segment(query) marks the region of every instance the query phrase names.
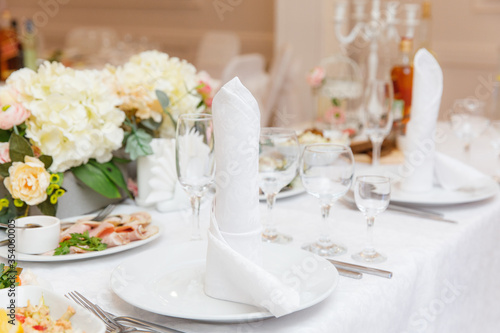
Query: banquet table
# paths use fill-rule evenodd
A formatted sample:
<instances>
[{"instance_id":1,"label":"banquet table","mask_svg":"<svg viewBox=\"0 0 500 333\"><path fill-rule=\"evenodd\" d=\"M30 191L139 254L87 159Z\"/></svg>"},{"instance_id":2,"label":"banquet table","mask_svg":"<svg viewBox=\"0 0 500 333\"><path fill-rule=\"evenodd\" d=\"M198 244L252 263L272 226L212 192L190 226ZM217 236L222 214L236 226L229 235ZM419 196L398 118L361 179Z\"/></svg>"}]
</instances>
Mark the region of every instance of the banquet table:
<instances>
[{"instance_id":1,"label":"banquet table","mask_svg":"<svg viewBox=\"0 0 500 333\"><path fill-rule=\"evenodd\" d=\"M387 210L376 219L375 230L375 246L389 257L386 262L372 266L393 272L393 277L388 279L366 274L359 280L341 276L335 289L324 301L303 310L278 318L232 323L202 322L158 315L135 307L122 300L110 289L110 276L114 268L131 256L137 255L157 257L157 265L163 265L162 256L173 244L189 242L190 230L190 210L162 213L148 208L154 222L162 226L162 233L159 238L143 246L127 251L91 259L62 262L22 262L20 266L31 270L42 284L62 295L76 289L111 313L129 315L164 324L186 332L402 332L500 332L500 195L479 202L433 207L448 219L455 220L457 224L426 219ZM300 247L316 238L321 220L319 204L313 196L304 193L287 198L277 200L275 215L279 231L294 236L293 243L281 246ZM351 255L363 248L366 235L366 224L360 212L337 203L331 210L332 236L348 246L348 252L334 259L352 263ZM491 176L500 164L490 145L493 132L487 132L473 143L469 154L462 152L460 144L450 131L446 131L445 139L438 144L438 150L465 161ZM201 213L204 231L208 228L211 201L208 197L203 204ZM119 206L117 212L129 212L145 209L137 206L130 200ZM262 201L260 205L262 215L266 214L266 206ZM368 165L357 165L358 170L368 170ZM141 269L141 262L137 261L137 269ZM439 124L446 130L447 124Z\"/></svg>"}]
</instances>

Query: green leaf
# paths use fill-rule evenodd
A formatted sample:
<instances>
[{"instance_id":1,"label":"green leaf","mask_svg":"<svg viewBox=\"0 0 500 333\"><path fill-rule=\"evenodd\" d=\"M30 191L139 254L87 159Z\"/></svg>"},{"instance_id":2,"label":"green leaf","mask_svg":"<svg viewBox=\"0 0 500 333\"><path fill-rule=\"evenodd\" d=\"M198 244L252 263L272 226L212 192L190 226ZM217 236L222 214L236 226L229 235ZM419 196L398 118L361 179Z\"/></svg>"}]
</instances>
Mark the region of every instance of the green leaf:
<instances>
[{"instance_id":1,"label":"green leaf","mask_svg":"<svg viewBox=\"0 0 500 333\"><path fill-rule=\"evenodd\" d=\"M155 131L159 129L161 125L161 122L156 122L152 119L150 118L140 122L141 125L150 130Z\"/></svg>"},{"instance_id":2,"label":"green leaf","mask_svg":"<svg viewBox=\"0 0 500 333\"><path fill-rule=\"evenodd\" d=\"M122 158L114 156L112 159L113 163L123 164L130 163L131 161L130 159Z\"/></svg>"},{"instance_id":3,"label":"green leaf","mask_svg":"<svg viewBox=\"0 0 500 333\"><path fill-rule=\"evenodd\" d=\"M155 90L155 92L159 102L163 109L166 109L170 104L170 100L166 93L160 90Z\"/></svg>"},{"instance_id":4,"label":"green leaf","mask_svg":"<svg viewBox=\"0 0 500 333\"><path fill-rule=\"evenodd\" d=\"M341 101L337 98L332 98L332 104L337 107L340 107L341 105Z\"/></svg>"},{"instance_id":5,"label":"green leaf","mask_svg":"<svg viewBox=\"0 0 500 333\"><path fill-rule=\"evenodd\" d=\"M12 162L8 162L6 163L0 164L0 176L4 177L4 178L9 176L9 172L8 170L12 164Z\"/></svg>"},{"instance_id":6,"label":"green leaf","mask_svg":"<svg viewBox=\"0 0 500 333\"><path fill-rule=\"evenodd\" d=\"M33 151L28 141L19 135L12 132L9 142L9 154L12 162L24 162L25 155L33 157L34 155Z\"/></svg>"},{"instance_id":7,"label":"green leaf","mask_svg":"<svg viewBox=\"0 0 500 333\"><path fill-rule=\"evenodd\" d=\"M155 90L156 95L164 112L170 119L174 127L178 126L172 115L167 109L170 104L170 100L168 96L162 91L158 90Z\"/></svg>"},{"instance_id":8,"label":"green leaf","mask_svg":"<svg viewBox=\"0 0 500 333\"><path fill-rule=\"evenodd\" d=\"M101 170L113 183L123 190L132 198L132 195L129 193L126 182L121 171L112 161L104 163L99 163L93 159L88 162Z\"/></svg>"},{"instance_id":9,"label":"green leaf","mask_svg":"<svg viewBox=\"0 0 500 333\"><path fill-rule=\"evenodd\" d=\"M45 155L43 155L39 157L39 160L43 162L45 166L45 169L49 169L53 162L53 158L51 156Z\"/></svg>"},{"instance_id":10,"label":"green leaf","mask_svg":"<svg viewBox=\"0 0 500 333\"><path fill-rule=\"evenodd\" d=\"M106 175L102 170L91 164L89 163L71 169L72 173L81 181L95 191L108 198L121 198L121 195L117 187Z\"/></svg>"},{"instance_id":11,"label":"green leaf","mask_svg":"<svg viewBox=\"0 0 500 333\"><path fill-rule=\"evenodd\" d=\"M0 142L8 142L10 138L10 134L11 135L10 131L2 130L0 130Z\"/></svg>"},{"instance_id":12,"label":"green leaf","mask_svg":"<svg viewBox=\"0 0 500 333\"><path fill-rule=\"evenodd\" d=\"M125 152L129 154L132 160L136 160L138 157L142 156L151 155L153 152L150 143L152 141L152 137L147 132L142 129L137 129L139 130L133 132L127 137L126 142Z\"/></svg>"},{"instance_id":13,"label":"green leaf","mask_svg":"<svg viewBox=\"0 0 500 333\"><path fill-rule=\"evenodd\" d=\"M50 203L50 199L48 199L43 202L37 205L37 206L44 215L56 216L57 207L57 204L54 205Z\"/></svg>"}]
</instances>

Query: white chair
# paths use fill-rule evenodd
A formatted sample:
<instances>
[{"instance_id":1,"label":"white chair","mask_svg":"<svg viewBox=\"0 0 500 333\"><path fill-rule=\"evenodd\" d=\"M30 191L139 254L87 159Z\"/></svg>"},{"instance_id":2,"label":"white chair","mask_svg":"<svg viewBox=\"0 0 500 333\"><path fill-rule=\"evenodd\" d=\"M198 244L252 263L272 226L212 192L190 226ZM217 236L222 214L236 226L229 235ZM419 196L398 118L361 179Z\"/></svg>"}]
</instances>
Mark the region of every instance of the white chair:
<instances>
[{"instance_id":1,"label":"white chair","mask_svg":"<svg viewBox=\"0 0 500 333\"><path fill-rule=\"evenodd\" d=\"M240 39L234 32L214 31L211 32L207 32L203 37L198 47L195 63L198 70L203 70L209 73L210 76L216 79L220 79L224 69L231 59L240 53L241 45Z\"/></svg>"},{"instance_id":2,"label":"white chair","mask_svg":"<svg viewBox=\"0 0 500 333\"><path fill-rule=\"evenodd\" d=\"M229 81L233 78L237 76L245 87L253 94L259 104L260 109L263 110L263 100L266 93L267 85L268 87L269 76L265 69L266 63L264 56L260 54L255 53L251 54L239 55L231 59L222 72L221 81L222 85Z\"/></svg>"}]
</instances>

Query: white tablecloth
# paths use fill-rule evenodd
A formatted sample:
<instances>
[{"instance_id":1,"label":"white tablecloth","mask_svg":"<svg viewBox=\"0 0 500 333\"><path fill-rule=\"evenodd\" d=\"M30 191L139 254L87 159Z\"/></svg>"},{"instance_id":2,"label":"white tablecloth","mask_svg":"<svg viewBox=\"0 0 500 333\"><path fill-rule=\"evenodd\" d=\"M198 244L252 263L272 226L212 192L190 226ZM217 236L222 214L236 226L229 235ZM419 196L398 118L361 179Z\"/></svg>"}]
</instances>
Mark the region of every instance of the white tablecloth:
<instances>
[{"instance_id":1,"label":"white tablecloth","mask_svg":"<svg viewBox=\"0 0 500 333\"><path fill-rule=\"evenodd\" d=\"M187 241L190 235L190 211L162 214L152 211L154 221L163 225L164 231L160 238L142 247L125 252L82 261L54 263L21 263L23 267L29 268L42 280L49 282L53 290L61 294L77 289L112 313L138 316L188 332L381 332L411 332L500 332L500 195L481 202L437 208L448 218L460 222L456 224L429 220L387 211L375 221L375 246L389 257L387 262L375 266L394 272L393 279L387 279L365 274L361 280L342 277L332 295L319 304L296 313L281 318L234 324L210 324L160 316L136 308L126 303L111 291L108 281L112 270L125 259L138 253L147 253L158 256L158 264L161 264L161 254L169 244ZM287 245L297 247L316 238L321 220L318 202L306 193L277 201L275 214L279 230L294 236L294 243ZM337 259L353 263L349 256L364 247L366 223L361 213L338 204L332 208L331 218L334 236L348 246L348 252ZM500 164L489 145L489 137L485 135L472 145L472 157L464 157L451 134L438 148L443 151L468 161L491 175ZM209 203L205 202L202 211L204 229L208 227ZM121 206L120 210L125 211L141 209L133 206ZM264 215L266 207L261 204Z\"/></svg>"}]
</instances>

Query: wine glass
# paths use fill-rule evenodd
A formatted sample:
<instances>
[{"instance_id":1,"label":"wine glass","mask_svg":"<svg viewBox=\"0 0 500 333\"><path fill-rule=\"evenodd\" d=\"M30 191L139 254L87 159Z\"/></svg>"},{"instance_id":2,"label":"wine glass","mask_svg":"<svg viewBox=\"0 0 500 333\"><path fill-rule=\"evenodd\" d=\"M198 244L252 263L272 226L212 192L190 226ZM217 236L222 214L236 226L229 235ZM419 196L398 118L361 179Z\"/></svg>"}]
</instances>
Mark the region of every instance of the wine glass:
<instances>
[{"instance_id":1,"label":"wine glass","mask_svg":"<svg viewBox=\"0 0 500 333\"><path fill-rule=\"evenodd\" d=\"M278 243L288 243L293 239L290 236L278 233L274 223L273 209L277 195L281 189L292 181L296 177L299 157L299 146L297 137L295 131L290 129L278 128L261 128L259 144L259 187L266 196L267 204L268 217L265 221L262 237L263 241Z\"/></svg>"},{"instance_id":2,"label":"wine glass","mask_svg":"<svg viewBox=\"0 0 500 333\"><path fill-rule=\"evenodd\" d=\"M389 133L392 127L393 121L392 109L393 99L393 88L392 83L388 80L383 80L376 79L368 81L364 97L364 129L370 140L373 146L372 161L372 166L379 166L381 147L384 139Z\"/></svg>"},{"instance_id":3,"label":"wine glass","mask_svg":"<svg viewBox=\"0 0 500 333\"><path fill-rule=\"evenodd\" d=\"M209 114L182 114L178 119L176 133L176 169L179 182L190 198L192 211L193 227L191 238L193 240L197 240L201 239L200 225L200 220L199 216L201 199L213 183L215 176L215 165L214 142L212 116Z\"/></svg>"},{"instance_id":4,"label":"wine glass","mask_svg":"<svg viewBox=\"0 0 500 333\"><path fill-rule=\"evenodd\" d=\"M492 129L493 134L493 138L490 143L491 143L491 145L495 151L495 156L497 160L497 162L495 168L497 170L493 177L497 182L500 182L500 163L499 165L500 159L500 121L494 121L489 125Z\"/></svg>"},{"instance_id":5,"label":"wine glass","mask_svg":"<svg viewBox=\"0 0 500 333\"><path fill-rule=\"evenodd\" d=\"M359 253L352 255L352 258L357 261L366 262L382 262L388 258L376 251L373 245L373 229L375 218L377 215L385 211L389 204L390 198L391 187L389 178L381 176L374 176L367 175L357 177L354 188L355 201L358 208L365 216L367 223L367 242L365 248Z\"/></svg>"},{"instance_id":6,"label":"wine glass","mask_svg":"<svg viewBox=\"0 0 500 333\"><path fill-rule=\"evenodd\" d=\"M450 115L450 121L451 127L457 137L464 142L464 151L468 152L471 144L474 139L478 137L486 130L489 125L489 120L485 115L485 104L484 102L474 98L467 98L463 99L459 99L454 102Z\"/></svg>"},{"instance_id":7,"label":"wine glass","mask_svg":"<svg viewBox=\"0 0 500 333\"><path fill-rule=\"evenodd\" d=\"M354 172L354 158L351 149L346 146L334 144L313 144L305 147L302 157L299 170L302 182L304 187L308 193L319 199L323 221L321 234L318 240L311 244L307 245L303 248L322 256L336 256L344 253L348 250L344 245L334 242L330 237L328 233L328 220L330 209L336 201L347 193L351 185Z\"/></svg>"}]
</instances>

